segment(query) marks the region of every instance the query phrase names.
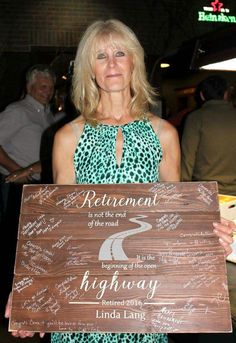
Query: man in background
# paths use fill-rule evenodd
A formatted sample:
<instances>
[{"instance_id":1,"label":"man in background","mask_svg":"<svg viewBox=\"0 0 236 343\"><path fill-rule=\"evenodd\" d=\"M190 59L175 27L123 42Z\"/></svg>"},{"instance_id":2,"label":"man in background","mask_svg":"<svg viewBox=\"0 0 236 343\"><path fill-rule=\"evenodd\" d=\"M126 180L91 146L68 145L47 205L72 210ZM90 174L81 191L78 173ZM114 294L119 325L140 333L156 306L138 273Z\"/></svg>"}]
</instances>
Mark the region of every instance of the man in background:
<instances>
[{"instance_id":1,"label":"man in background","mask_svg":"<svg viewBox=\"0 0 236 343\"><path fill-rule=\"evenodd\" d=\"M47 65L35 65L29 69L26 75L26 87L27 93L24 99L10 104L0 115L0 173L5 176L6 182L19 182L24 183L33 179L39 180L39 174L41 171L41 165L39 161L39 155L42 132L56 121L50 111L49 103L54 93L54 86L56 79L54 72Z\"/></svg>"},{"instance_id":2,"label":"man in background","mask_svg":"<svg viewBox=\"0 0 236 343\"><path fill-rule=\"evenodd\" d=\"M27 71L26 78L26 94L25 98L9 105L0 115L0 167L2 210L4 212L6 208L9 186L5 183L32 183L40 181L41 164L40 161L40 148L42 135L45 130L61 118L59 115L55 116L51 113L49 104L54 94L54 87L56 80L55 72L47 65L38 64L33 66Z\"/></svg>"},{"instance_id":3,"label":"man in background","mask_svg":"<svg viewBox=\"0 0 236 343\"><path fill-rule=\"evenodd\" d=\"M26 75L26 94L25 98L9 105L0 115L0 167L1 189L1 214L0 219L2 228L5 236L0 249L3 253L4 248L8 250L8 255L6 260L5 255L1 256L1 275L4 275L4 282L1 283L1 294L3 295L1 307L5 303L4 295L7 295L11 286L15 254L18 222L20 208L22 185L26 183L33 183L40 182L41 165L40 158L40 151L41 139L43 132L60 118L58 116L54 117L50 110L49 103L53 97L56 78L54 73L49 66L40 64L34 66L29 69Z\"/></svg>"},{"instance_id":4,"label":"man in background","mask_svg":"<svg viewBox=\"0 0 236 343\"><path fill-rule=\"evenodd\" d=\"M236 195L236 110L231 103L227 101L227 81L219 75L213 75L203 80L200 84L200 95L203 101L203 105L198 110L194 111L187 117L183 133L181 146L182 150L182 162L181 166L182 172L182 181L218 181L219 193L231 195Z\"/></svg>"}]
</instances>

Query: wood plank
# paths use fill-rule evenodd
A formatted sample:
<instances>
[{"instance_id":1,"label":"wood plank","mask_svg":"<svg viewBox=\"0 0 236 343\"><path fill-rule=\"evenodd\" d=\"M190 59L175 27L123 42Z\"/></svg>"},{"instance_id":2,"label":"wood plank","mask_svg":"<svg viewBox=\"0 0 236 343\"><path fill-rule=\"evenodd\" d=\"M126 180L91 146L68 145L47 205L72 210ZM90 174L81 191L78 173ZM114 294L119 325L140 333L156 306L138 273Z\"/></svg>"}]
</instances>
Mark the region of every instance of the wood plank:
<instances>
[{"instance_id":1,"label":"wood plank","mask_svg":"<svg viewBox=\"0 0 236 343\"><path fill-rule=\"evenodd\" d=\"M219 210L217 186L216 182L201 182L179 183L167 183L116 185L30 185L24 186L21 209L13 286L13 296L12 311L9 326L10 330L22 329L31 331L144 332L230 332L231 322L224 252L213 232L212 221L219 221Z\"/></svg>"},{"instance_id":2,"label":"wood plank","mask_svg":"<svg viewBox=\"0 0 236 343\"><path fill-rule=\"evenodd\" d=\"M86 291L86 285L77 274L69 277L48 278L36 277L24 280L16 278L15 286L19 290L14 292L13 302L15 303L14 320L11 325L29 330L36 327L39 331L100 331L117 332L121 331L132 332L196 332L200 331L211 332L225 330L224 318L228 318L228 299L222 294L221 275L207 276L196 274L191 278L184 274L175 275L168 279L168 288L166 284L166 275L161 275L154 279L148 276L140 278L127 276L123 277L119 276L119 294L109 289L97 288ZM123 282L137 284L129 290L121 287ZM104 281L104 277L98 277L95 286ZM111 277L107 277L106 282L111 285ZM157 291L153 292L155 286L147 287L154 282ZM152 291L155 296L148 300L147 295L151 296ZM21 293L25 293L23 303ZM137 287L139 281L141 289ZM43 315L39 316L40 311Z\"/></svg>"},{"instance_id":3,"label":"wood plank","mask_svg":"<svg viewBox=\"0 0 236 343\"><path fill-rule=\"evenodd\" d=\"M139 211L146 212L155 211L158 204L158 211L171 212L177 208L183 211L213 211L218 210L219 206L216 198L217 190L214 182L209 182L207 188L205 183L188 183L187 190L183 183L177 183L134 184L132 187L132 193L130 193L130 189L121 184L112 185L106 185L106 191L103 185L79 185L68 185L28 185L24 186L24 197L22 201L22 213L58 213L62 214L64 212L68 213L95 212L110 208L113 211L120 211L123 209L127 211Z\"/></svg>"},{"instance_id":4,"label":"wood plank","mask_svg":"<svg viewBox=\"0 0 236 343\"><path fill-rule=\"evenodd\" d=\"M149 213L145 212L145 217L141 218L142 212L136 213L124 211L119 212L105 211L93 213L79 213L71 215L61 214L37 214L33 215L26 214L22 214L20 218L19 231L19 237L21 240L28 239L56 239L60 235L76 237L79 235L80 239L87 239L94 238L93 232L96 232L96 239L106 239L110 232L114 233L136 228L137 224L131 220L135 218L144 222L148 222L152 223L152 229L139 233L140 237L168 238L170 230L176 237L184 236L199 238L203 236L216 237L213 233L212 221L215 219L215 212L210 212L206 213L202 212L179 212L175 211L166 213L153 211ZM204 230L200 224L204 221Z\"/></svg>"},{"instance_id":5,"label":"wood plank","mask_svg":"<svg viewBox=\"0 0 236 343\"><path fill-rule=\"evenodd\" d=\"M62 239L56 242L54 240L30 241L23 241L18 243L15 271L15 275L24 275L26 271L28 275L60 275L63 269L65 275L74 274L82 275L88 268L93 275L109 275L113 269L117 269L122 275L140 275L157 274L157 268L159 273L165 273L177 274L182 272L183 268L187 269L189 274L199 271L211 270L211 272L224 273L224 266L222 263L222 250L215 238L205 240L201 243L198 241L187 239L178 240L178 244L176 244L176 239L169 239L167 243L165 239L154 240L150 238L145 240L145 246L142 239L128 239L124 242L123 247L124 252L128 252L128 256L127 260L113 262L114 266L112 265L110 260L102 260L98 259L100 247L102 246L104 240L71 240L67 241ZM148 260L148 264L143 262ZM147 247L149 252L147 255Z\"/></svg>"}]
</instances>

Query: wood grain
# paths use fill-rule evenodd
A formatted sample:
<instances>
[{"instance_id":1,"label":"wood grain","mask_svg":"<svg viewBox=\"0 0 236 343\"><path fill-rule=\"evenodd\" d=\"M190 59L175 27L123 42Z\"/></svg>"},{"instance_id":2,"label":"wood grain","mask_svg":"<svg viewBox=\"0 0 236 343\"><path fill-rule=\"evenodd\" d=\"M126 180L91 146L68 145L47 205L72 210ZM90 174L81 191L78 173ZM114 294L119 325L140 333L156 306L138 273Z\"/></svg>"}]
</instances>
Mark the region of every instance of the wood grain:
<instances>
[{"instance_id":1,"label":"wood grain","mask_svg":"<svg viewBox=\"0 0 236 343\"><path fill-rule=\"evenodd\" d=\"M23 190L13 286L13 302L9 330L21 329L31 331L136 332L231 332L230 310L224 253L213 231L212 221L219 221L218 191L216 182L199 182L179 183L166 183L117 185L26 185Z\"/></svg>"}]
</instances>

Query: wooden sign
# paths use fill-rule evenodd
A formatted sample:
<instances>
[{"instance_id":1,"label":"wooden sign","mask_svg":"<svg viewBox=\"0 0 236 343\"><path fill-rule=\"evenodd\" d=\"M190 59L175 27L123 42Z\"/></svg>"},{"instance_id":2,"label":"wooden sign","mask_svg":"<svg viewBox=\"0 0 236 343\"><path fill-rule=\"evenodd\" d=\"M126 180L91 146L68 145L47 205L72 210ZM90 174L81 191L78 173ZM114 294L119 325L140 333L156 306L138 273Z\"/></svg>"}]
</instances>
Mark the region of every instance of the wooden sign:
<instances>
[{"instance_id":1,"label":"wooden sign","mask_svg":"<svg viewBox=\"0 0 236 343\"><path fill-rule=\"evenodd\" d=\"M206 182L180 183L165 183L116 185L25 185L23 191L13 286L12 310L9 327L10 331L20 329L32 331L135 332L139 333L158 332L231 332L231 321L224 252L213 232L212 221L219 221L219 207L217 195L217 186L215 182Z\"/></svg>"}]
</instances>

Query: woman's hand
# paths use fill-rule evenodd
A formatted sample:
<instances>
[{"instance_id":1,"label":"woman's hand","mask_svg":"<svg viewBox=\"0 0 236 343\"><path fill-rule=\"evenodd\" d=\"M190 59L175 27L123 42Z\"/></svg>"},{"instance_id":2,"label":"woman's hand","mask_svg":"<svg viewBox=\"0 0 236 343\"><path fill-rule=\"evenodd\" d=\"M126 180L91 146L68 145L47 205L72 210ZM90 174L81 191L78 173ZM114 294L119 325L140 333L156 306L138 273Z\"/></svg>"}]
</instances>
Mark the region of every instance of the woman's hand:
<instances>
[{"instance_id":1,"label":"woman's hand","mask_svg":"<svg viewBox=\"0 0 236 343\"><path fill-rule=\"evenodd\" d=\"M35 332L26 331L22 330L16 330L11 332L12 336L17 337L24 338L29 337L33 337L35 333ZM8 299L7 304L5 310L5 318L9 318L10 316L11 309L12 297L12 293L10 293ZM43 338L45 334L46 333L39 333L40 337Z\"/></svg>"},{"instance_id":2,"label":"woman's hand","mask_svg":"<svg viewBox=\"0 0 236 343\"><path fill-rule=\"evenodd\" d=\"M225 251L225 256L228 256L232 251L232 249L230 245L233 243L233 235L234 231L236 234L236 226L234 223L234 222L221 218L221 222L219 223L213 223L214 229L214 233L219 237L219 241Z\"/></svg>"}]
</instances>

